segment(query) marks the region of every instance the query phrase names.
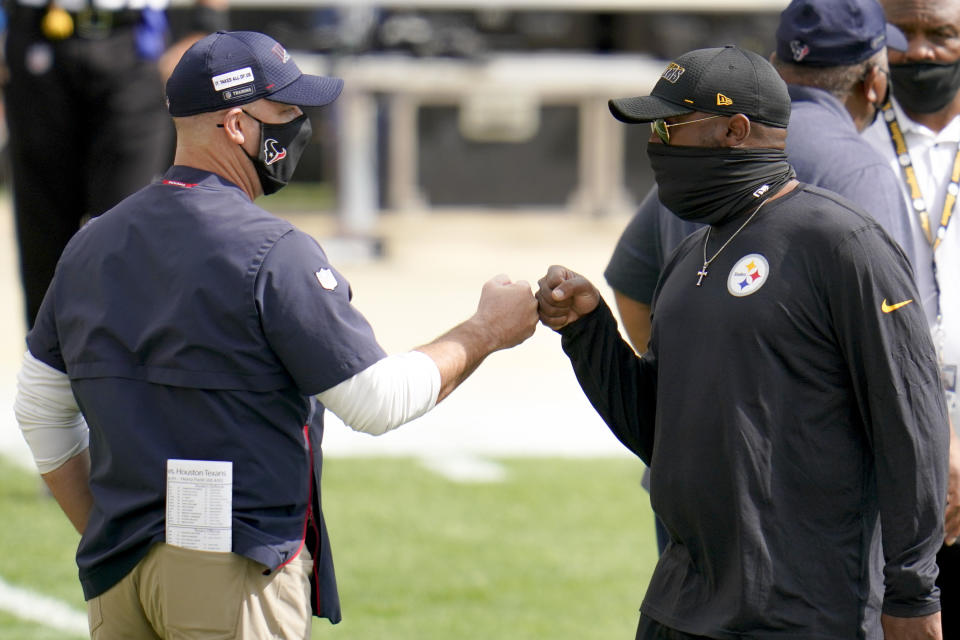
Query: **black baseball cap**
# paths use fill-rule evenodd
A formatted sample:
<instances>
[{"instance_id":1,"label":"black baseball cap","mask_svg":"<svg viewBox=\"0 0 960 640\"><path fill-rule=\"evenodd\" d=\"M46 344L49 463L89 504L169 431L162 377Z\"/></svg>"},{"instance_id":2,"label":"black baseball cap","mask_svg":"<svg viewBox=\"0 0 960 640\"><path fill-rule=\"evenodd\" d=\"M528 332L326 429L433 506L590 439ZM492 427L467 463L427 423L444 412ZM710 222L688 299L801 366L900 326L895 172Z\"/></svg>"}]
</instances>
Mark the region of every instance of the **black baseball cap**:
<instances>
[{"instance_id":1,"label":"black baseball cap","mask_svg":"<svg viewBox=\"0 0 960 640\"><path fill-rule=\"evenodd\" d=\"M782 61L797 64L825 67L853 65L865 61L886 47L901 51L906 50L908 45L905 35L894 25L887 23L882 6L875 0L793 0L782 13L777 33L776 55Z\"/></svg>"},{"instance_id":2,"label":"black baseball cap","mask_svg":"<svg viewBox=\"0 0 960 640\"><path fill-rule=\"evenodd\" d=\"M609 100L609 109L618 120L628 123L641 123L697 111L721 115L744 114L754 122L785 129L789 122L791 102L785 83L770 63L758 54L730 45L724 47L694 50L684 54L669 63L649 96Z\"/></svg>"},{"instance_id":3,"label":"black baseball cap","mask_svg":"<svg viewBox=\"0 0 960 640\"><path fill-rule=\"evenodd\" d=\"M168 110L173 117L182 117L220 110L266 98L278 102L300 106L323 106L331 103L339 96L344 82L338 78L303 74L283 46L265 34L249 31L219 32L204 37L186 51L172 73L166 84Z\"/></svg>"}]
</instances>

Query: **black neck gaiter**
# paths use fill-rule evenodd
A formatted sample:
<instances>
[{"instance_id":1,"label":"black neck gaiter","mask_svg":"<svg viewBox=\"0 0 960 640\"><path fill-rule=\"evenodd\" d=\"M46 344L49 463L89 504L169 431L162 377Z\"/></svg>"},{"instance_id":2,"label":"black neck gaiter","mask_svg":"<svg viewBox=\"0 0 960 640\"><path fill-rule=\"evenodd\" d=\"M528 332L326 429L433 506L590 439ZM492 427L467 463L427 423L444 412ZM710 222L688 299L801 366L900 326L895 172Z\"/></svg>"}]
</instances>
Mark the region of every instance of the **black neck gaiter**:
<instances>
[{"instance_id":1,"label":"black neck gaiter","mask_svg":"<svg viewBox=\"0 0 960 640\"><path fill-rule=\"evenodd\" d=\"M713 148L674 146L653 143L648 145L647 151L658 187L660 201L676 215L684 220L713 225L719 225L734 219L763 200L765 196L775 193L796 175L793 169L788 163L786 154L783 150L764 148Z\"/></svg>"}]
</instances>

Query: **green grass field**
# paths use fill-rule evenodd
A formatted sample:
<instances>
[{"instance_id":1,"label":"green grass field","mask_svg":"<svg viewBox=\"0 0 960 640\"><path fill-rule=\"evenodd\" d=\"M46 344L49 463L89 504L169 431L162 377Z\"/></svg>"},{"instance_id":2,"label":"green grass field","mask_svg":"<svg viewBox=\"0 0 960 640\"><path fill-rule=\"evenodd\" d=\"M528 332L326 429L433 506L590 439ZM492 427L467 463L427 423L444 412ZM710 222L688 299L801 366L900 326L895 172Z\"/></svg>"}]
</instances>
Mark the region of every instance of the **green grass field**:
<instances>
[{"instance_id":1,"label":"green grass field","mask_svg":"<svg viewBox=\"0 0 960 640\"><path fill-rule=\"evenodd\" d=\"M410 459L327 459L324 482L324 508L331 534L345 620L336 627L315 619L313 637L358 640L485 640L502 638L512 640L605 640L633 638L639 604L656 557L651 513L646 493L638 486L643 464L632 459L512 459L500 461L507 469L506 481L489 484L456 484L431 473ZM0 507L5 523L0 529L0 577L8 583L61 599L84 611L73 558L77 537L52 500L41 495L37 478L0 460ZM64 638L62 634L0 612L0 638L15 640Z\"/></svg>"}]
</instances>

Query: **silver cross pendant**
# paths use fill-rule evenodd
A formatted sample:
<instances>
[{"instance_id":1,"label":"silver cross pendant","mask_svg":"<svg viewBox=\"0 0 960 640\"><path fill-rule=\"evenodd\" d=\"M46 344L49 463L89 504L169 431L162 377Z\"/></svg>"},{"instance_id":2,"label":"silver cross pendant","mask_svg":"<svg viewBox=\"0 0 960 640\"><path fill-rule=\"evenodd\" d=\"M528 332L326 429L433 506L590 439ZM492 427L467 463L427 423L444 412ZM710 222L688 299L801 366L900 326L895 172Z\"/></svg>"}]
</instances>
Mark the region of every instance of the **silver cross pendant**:
<instances>
[{"instance_id":1,"label":"silver cross pendant","mask_svg":"<svg viewBox=\"0 0 960 640\"><path fill-rule=\"evenodd\" d=\"M697 273L699 277L697 281L696 286L701 286L704 276L705 278L708 274L707 270L706 265L700 269Z\"/></svg>"}]
</instances>

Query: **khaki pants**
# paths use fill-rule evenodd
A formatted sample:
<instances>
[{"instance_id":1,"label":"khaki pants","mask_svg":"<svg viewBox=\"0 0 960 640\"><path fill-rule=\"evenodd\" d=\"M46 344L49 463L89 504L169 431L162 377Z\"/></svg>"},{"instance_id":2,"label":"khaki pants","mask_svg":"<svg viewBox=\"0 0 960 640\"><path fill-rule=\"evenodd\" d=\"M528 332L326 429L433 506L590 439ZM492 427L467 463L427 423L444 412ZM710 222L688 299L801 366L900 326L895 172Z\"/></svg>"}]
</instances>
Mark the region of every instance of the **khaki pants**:
<instances>
[{"instance_id":1,"label":"khaki pants","mask_svg":"<svg viewBox=\"0 0 960 640\"><path fill-rule=\"evenodd\" d=\"M130 573L105 593L88 601L88 616L92 640L188 640L265 639L276 638L309 640L311 633L311 616L309 579L313 561L306 549L280 570L265 577L263 566L237 554L194 551L157 543Z\"/></svg>"}]
</instances>

